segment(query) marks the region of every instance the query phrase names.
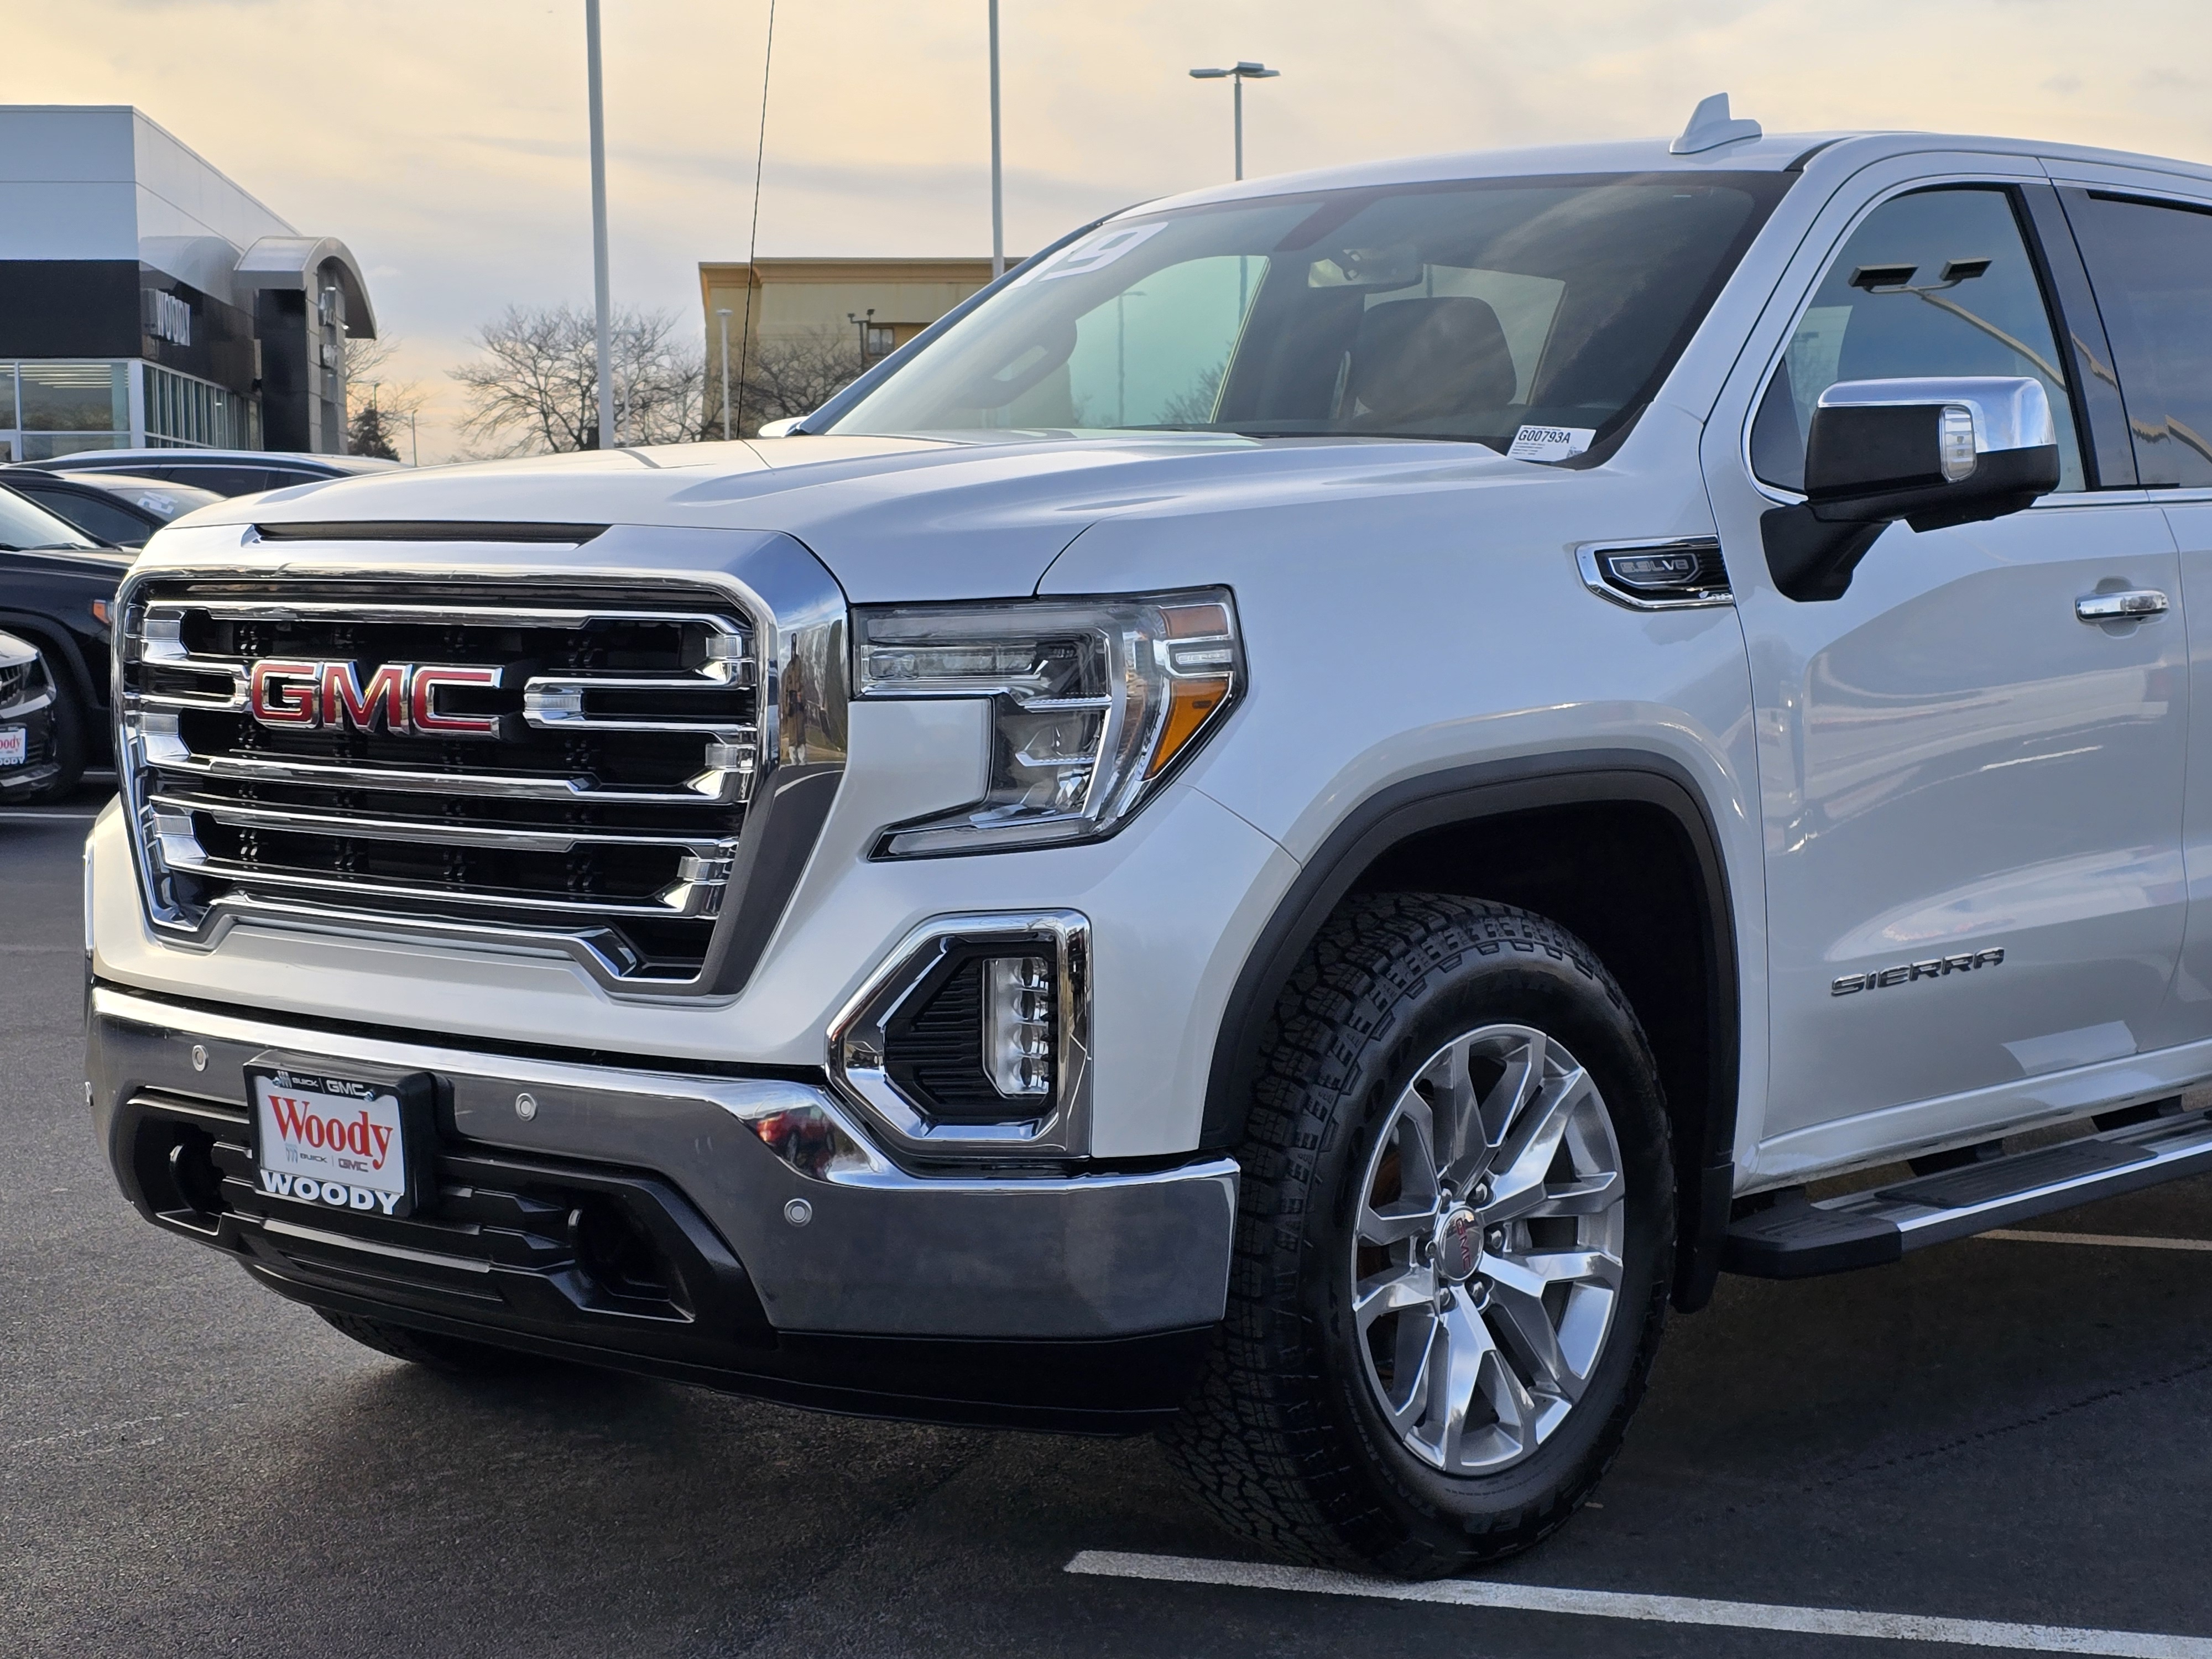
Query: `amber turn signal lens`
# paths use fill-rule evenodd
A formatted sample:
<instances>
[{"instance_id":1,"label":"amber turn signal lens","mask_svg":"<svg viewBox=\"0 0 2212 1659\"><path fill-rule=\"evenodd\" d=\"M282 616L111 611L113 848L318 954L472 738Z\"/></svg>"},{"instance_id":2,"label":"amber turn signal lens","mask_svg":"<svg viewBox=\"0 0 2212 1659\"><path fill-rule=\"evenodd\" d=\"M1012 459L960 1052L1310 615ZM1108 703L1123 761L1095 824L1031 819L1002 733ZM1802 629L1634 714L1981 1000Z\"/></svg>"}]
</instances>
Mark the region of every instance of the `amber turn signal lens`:
<instances>
[{"instance_id":1,"label":"amber turn signal lens","mask_svg":"<svg viewBox=\"0 0 2212 1659\"><path fill-rule=\"evenodd\" d=\"M1176 679L1170 683L1169 707L1158 745L1145 774L1147 778L1158 775L1189 743L1227 699L1231 687L1228 677L1201 679Z\"/></svg>"}]
</instances>

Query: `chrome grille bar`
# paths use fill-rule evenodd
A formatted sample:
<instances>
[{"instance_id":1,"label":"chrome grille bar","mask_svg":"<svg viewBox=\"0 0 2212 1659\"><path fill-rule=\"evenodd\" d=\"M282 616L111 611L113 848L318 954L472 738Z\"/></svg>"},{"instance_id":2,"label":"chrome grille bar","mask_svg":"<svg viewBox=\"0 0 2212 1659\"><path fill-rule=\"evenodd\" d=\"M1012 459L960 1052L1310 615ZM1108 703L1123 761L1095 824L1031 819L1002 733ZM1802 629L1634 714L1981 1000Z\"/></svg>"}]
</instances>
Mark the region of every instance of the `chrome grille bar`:
<instances>
[{"instance_id":1,"label":"chrome grille bar","mask_svg":"<svg viewBox=\"0 0 2212 1659\"><path fill-rule=\"evenodd\" d=\"M142 724L148 759L163 771L246 783L569 803L595 800L620 805L681 806L741 803L747 798L753 773L757 734L750 726L720 734L704 747L702 771L672 788L658 789L605 783L586 775L515 775L465 770L410 769L365 761L279 759L260 755L200 754L190 750L179 732L174 714L148 713ZM170 707L143 698L158 709Z\"/></svg>"},{"instance_id":2,"label":"chrome grille bar","mask_svg":"<svg viewBox=\"0 0 2212 1659\"><path fill-rule=\"evenodd\" d=\"M345 839L444 845L496 847L510 850L553 854L613 847L669 849L702 859L727 858L735 842L710 839L605 831L535 829L459 823L434 819L402 820L353 817L285 807L245 804L217 798L155 793L149 799L154 808L183 813L204 813L218 823L240 827L328 836Z\"/></svg>"},{"instance_id":3,"label":"chrome grille bar","mask_svg":"<svg viewBox=\"0 0 2212 1659\"><path fill-rule=\"evenodd\" d=\"M187 601L151 600L146 607L145 637L149 648L158 639L179 637L165 625L195 612L234 621L283 623L316 620L367 624L388 623L472 628L580 629L597 623L687 624L743 641L750 631L731 617L711 611L619 606L566 607L510 606L365 600L280 598L234 599L196 597ZM749 653L740 649L727 655L744 661Z\"/></svg>"},{"instance_id":4,"label":"chrome grille bar","mask_svg":"<svg viewBox=\"0 0 2212 1659\"><path fill-rule=\"evenodd\" d=\"M712 919L719 911L732 860L684 859L678 878L651 896L631 900L586 896L552 890L513 892L392 879L369 879L353 875L325 875L210 855L200 845L186 816L156 811L150 814L152 836L170 869L230 882L246 890L263 887L344 895L357 906L362 899L379 897L453 906L456 915L484 908L507 913L599 918Z\"/></svg>"}]
</instances>

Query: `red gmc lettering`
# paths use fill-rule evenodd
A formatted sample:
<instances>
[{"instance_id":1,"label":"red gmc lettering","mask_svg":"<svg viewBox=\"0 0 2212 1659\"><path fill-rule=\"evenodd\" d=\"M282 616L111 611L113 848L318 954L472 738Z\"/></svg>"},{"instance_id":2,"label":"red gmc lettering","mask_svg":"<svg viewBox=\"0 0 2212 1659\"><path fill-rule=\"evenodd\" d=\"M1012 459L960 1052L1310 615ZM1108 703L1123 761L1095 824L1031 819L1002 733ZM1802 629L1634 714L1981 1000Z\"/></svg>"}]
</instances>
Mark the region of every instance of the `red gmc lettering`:
<instances>
[{"instance_id":1,"label":"red gmc lettering","mask_svg":"<svg viewBox=\"0 0 2212 1659\"><path fill-rule=\"evenodd\" d=\"M249 680L249 702L252 714L258 722L273 726L317 727L322 721L316 690L319 672L318 664L272 659L254 663Z\"/></svg>"},{"instance_id":2,"label":"red gmc lettering","mask_svg":"<svg viewBox=\"0 0 2212 1659\"><path fill-rule=\"evenodd\" d=\"M441 686L496 687L501 680L501 670L489 667L424 667L414 671L410 711L413 728L419 732L453 735L490 736L497 732L497 717L441 714L435 710L434 692Z\"/></svg>"},{"instance_id":3,"label":"red gmc lettering","mask_svg":"<svg viewBox=\"0 0 2212 1659\"><path fill-rule=\"evenodd\" d=\"M420 666L406 663L387 663L372 671L365 685L354 662L270 659L252 664L248 675L248 707L255 720L276 728L349 730L453 737L496 738L501 726L498 715L442 712L438 706L438 692L442 687L498 688L505 679L502 669L488 666Z\"/></svg>"},{"instance_id":4,"label":"red gmc lettering","mask_svg":"<svg viewBox=\"0 0 2212 1659\"><path fill-rule=\"evenodd\" d=\"M380 717L388 732L401 732L407 729L406 683L407 669L404 665L387 664L374 672L365 690L360 684L356 665L349 662L326 662L321 669L321 714L324 723L333 726L349 725L363 732L374 731Z\"/></svg>"}]
</instances>

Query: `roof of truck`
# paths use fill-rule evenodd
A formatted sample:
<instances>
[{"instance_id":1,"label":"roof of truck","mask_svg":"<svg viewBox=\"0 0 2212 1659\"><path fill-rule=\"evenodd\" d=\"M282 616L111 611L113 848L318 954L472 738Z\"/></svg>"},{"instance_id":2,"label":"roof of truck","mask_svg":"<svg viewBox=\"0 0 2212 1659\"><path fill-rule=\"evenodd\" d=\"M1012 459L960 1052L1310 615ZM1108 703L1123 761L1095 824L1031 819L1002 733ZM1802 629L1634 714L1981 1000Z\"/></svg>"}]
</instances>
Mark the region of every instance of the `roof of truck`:
<instances>
[{"instance_id":1,"label":"roof of truck","mask_svg":"<svg viewBox=\"0 0 2212 1659\"><path fill-rule=\"evenodd\" d=\"M1483 178L1665 173L1698 173L1786 171L1809 167L1816 161L1849 171L1889 155L1936 150L2007 155L2061 163L2069 161L2151 170L2212 182L2212 167L2183 160L2039 140L1990 136L1871 130L1765 134L1686 154L1674 154L1665 138L1455 152L1388 159L1255 179L1148 202L1131 211L1152 212L1164 209L1315 191Z\"/></svg>"}]
</instances>

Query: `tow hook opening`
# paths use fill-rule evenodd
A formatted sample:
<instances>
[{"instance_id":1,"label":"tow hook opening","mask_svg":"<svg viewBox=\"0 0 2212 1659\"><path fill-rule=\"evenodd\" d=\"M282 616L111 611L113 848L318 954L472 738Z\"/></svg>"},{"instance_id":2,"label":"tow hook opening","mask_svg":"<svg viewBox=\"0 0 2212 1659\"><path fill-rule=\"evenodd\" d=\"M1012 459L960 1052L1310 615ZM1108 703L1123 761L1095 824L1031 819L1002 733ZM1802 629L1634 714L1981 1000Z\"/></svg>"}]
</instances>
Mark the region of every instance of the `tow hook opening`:
<instances>
[{"instance_id":1,"label":"tow hook opening","mask_svg":"<svg viewBox=\"0 0 2212 1659\"><path fill-rule=\"evenodd\" d=\"M614 1298L684 1305L680 1280L672 1265L646 1228L619 1203L596 1195L573 1207L568 1218L578 1270L601 1292Z\"/></svg>"},{"instance_id":2,"label":"tow hook opening","mask_svg":"<svg viewBox=\"0 0 2212 1659\"><path fill-rule=\"evenodd\" d=\"M222 1189L222 1176L214 1162L215 1137L203 1128L172 1121L150 1121L137 1139L136 1162L140 1189L151 1210L167 1221L213 1232L226 1206Z\"/></svg>"}]
</instances>

